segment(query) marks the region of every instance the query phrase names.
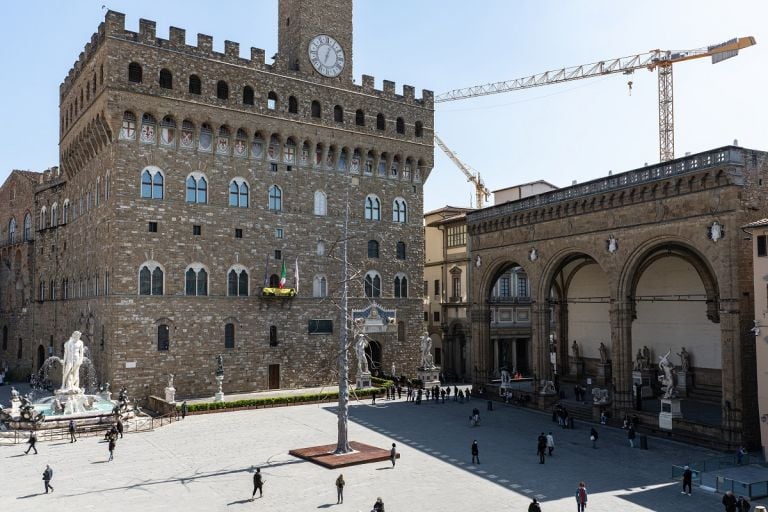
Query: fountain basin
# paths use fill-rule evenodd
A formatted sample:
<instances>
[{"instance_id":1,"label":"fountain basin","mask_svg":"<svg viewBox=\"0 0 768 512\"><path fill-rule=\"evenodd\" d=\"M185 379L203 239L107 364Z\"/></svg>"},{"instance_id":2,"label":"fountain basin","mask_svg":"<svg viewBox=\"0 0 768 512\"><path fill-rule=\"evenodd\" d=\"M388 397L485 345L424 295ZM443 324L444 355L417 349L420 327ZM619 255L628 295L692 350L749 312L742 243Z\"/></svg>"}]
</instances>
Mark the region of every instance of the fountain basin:
<instances>
[{"instance_id":1,"label":"fountain basin","mask_svg":"<svg viewBox=\"0 0 768 512\"><path fill-rule=\"evenodd\" d=\"M58 395L46 397L36 401L32 404L36 412L42 412L45 416L47 421L54 420L78 418L111 414L115 406L115 402L106 399L98 395L82 394L74 395ZM56 406L57 399L63 407L58 409Z\"/></svg>"}]
</instances>

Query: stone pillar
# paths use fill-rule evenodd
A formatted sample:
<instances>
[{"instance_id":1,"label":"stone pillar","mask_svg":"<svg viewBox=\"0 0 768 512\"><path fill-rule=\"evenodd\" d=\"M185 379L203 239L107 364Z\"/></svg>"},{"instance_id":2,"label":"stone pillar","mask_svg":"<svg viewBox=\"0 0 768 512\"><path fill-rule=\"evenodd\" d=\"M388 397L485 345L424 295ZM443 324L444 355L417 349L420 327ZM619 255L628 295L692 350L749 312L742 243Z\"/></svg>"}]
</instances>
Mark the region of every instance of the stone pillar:
<instances>
[{"instance_id":1,"label":"stone pillar","mask_svg":"<svg viewBox=\"0 0 768 512\"><path fill-rule=\"evenodd\" d=\"M569 319L568 306L566 300L561 300L560 304L556 306L555 313L557 320L556 326L558 367L561 375L568 375L569 369L568 323Z\"/></svg>"},{"instance_id":2,"label":"stone pillar","mask_svg":"<svg viewBox=\"0 0 768 512\"><path fill-rule=\"evenodd\" d=\"M549 342L547 334L549 331L548 327L549 321L549 304L536 303L533 307L533 315L534 321L532 327L532 357L534 384L538 386L538 381L542 379L549 380L553 380L552 368L549 359Z\"/></svg>"},{"instance_id":3,"label":"stone pillar","mask_svg":"<svg viewBox=\"0 0 768 512\"><path fill-rule=\"evenodd\" d=\"M723 437L734 446L741 443L742 417L743 406L742 363L740 340L740 313L737 300L721 300L720 324L721 330L722 376L722 421Z\"/></svg>"},{"instance_id":4,"label":"stone pillar","mask_svg":"<svg viewBox=\"0 0 768 512\"><path fill-rule=\"evenodd\" d=\"M490 358L490 311L487 305L474 305L470 311L470 315L472 334L471 336L472 368L470 368L473 383L483 384L487 384L489 377L488 368L491 363Z\"/></svg>"},{"instance_id":5,"label":"stone pillar","mask_svg":"<svg viewBox=\"0 0 768 512\"><path fill-rule=\"evenodd\" d=\"M634 318L634 303L630 300L613 300L610 309L611 331L612 380L615 390L613 390L611 385L606 386L614 392L613 403L614 409L621 412L625 412L633 408L632 341L631 334L632 322Z\"/></svg>"},{"instance_id":6,"label":"stone pillar","mask_svg":"<svg viewBox=\"0 0 768 512\"><path fill-rule=\"evenodd\" d=\"M488 377L490 378L494 377L500 365L500 351L499 347L500 343L498 338L492 338L493 361L491 367L491 375Z\"/></svg>"}]
</instances>

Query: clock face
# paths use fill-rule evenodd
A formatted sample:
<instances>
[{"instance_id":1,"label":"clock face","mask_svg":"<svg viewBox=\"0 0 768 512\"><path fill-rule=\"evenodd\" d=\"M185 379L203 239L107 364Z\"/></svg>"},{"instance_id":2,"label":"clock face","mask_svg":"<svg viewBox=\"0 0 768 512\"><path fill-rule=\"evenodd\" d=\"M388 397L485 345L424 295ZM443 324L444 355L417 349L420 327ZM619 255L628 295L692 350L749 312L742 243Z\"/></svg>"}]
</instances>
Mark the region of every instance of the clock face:
<instances>
[{"instance_id":1,"label":"clock face","mask_svg":"<svg viewBox=\"0 0 768 512\"><path fill-rule=\"evenodd\" d=\"M345 58L343 50L338 42L333 38L327 35L318 35L311 40L308 47L308 53L310 61L315 69L324 76L329 77L335 77L339 75L344 68Z\"/></svg>"}]
</instances>

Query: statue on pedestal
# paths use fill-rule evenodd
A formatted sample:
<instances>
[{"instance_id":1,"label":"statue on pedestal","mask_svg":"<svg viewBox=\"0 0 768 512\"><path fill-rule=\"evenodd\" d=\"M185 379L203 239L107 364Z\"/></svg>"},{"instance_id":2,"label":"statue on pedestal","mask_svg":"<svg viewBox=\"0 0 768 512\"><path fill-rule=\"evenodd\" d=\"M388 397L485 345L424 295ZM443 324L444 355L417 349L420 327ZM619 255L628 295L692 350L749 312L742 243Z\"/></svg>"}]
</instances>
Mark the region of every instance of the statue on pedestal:
<instances>
[{"instance_id":1,"label":"statue on pedestal","mask_svg":"<svg viewBox=\"0 0 768 512\"><path fill-rule=\"evenodd\" d=\"M662 398L667 399L675 397L676 393L676 389L674 385L674 365L669 360L669 356L671 353L671 348L662 358L660 356L659 369L664 373L657 378L665 388L665 392Z\"/></svg>"},{"instance_id":2,"label":"statue on pedestal","mask_svg":"<svg viewBox=\"0 0 768 512\"><path fill-rule=\"evenodd\" d=\"M367 359L365 352L365 350L368 346L368 341L363 333L357 333L355 340L355 350L357 358L358 368L358 374L360 375L366 373L369 371Z\"/></svg>"},{"instance_id":3,"label":"statue on pedestal","mask_svg":"<svg viewBox=\"0 0 768 512\"><path fill-rule=\"evenodd\" d=\"M174 374L170 373L172 374L169 374L168 384L167 387L170 388L174 388Z\"/></svg>"},{"instance_id":4,"label":"statue on pedestal","mask_svg":"<svg viewBox=\"0 0 768 512\"><path fill-rule=\"evenodd\" d=\"M81 339L81 333L78 331L74 331L71 336L64 345L62 384L61 391L80 391L79 371L84 359L84 345Z\"/></svg>"},{"instance_id":5,"label":"statue on pedestal","mask_svg":"<svg viewBox=\"0 0 768 512\"><path fill-rule=\"evenodd\" d=\"M602 342L601 342L599 347L599 351L601 362L601 363L606 364L608 361L608 350L604 343Z\"/></svg>"},{"instance_id":6,"label":"statue on pedestal","mask_svg":"<svg viewBox=\"0 0 768 512\"><path fill-rule=\"evenodd\" d=\"M681 353L676 354L681 358L681 372L688 372L690 365L690 354L686 351L685 347L681 347Z\"/></svg>"},{"instance_id":7,"label":"statue on pedestal","mask_svg":"<svg viewBox=\"0 0 768 512\"><path fill-rule=\"evenodd\" d=\"M635 361L633 366L633 370L638 371L639 371L643 370L645 365L644 361L644 357L641 348L638 348Z\"/></svg>"},{"instance_id":8,"label":"statue on pedestal","mask_svg":"<svg viewBox=\"0 0 768 512\"><path fill-rule=\"evenodd\" d=\"M421 356L421 367L430 369L434 367L433 360L431 352L432 344L431 338L427 332L424 332L420 340Z\"/></svg>"},{"instance_id":9,"label":"statue on pedestal","mask_svg":"<svg viewBox=\"0 0 768 512\"><path fill-rule=\"evenodd\" d=\"M642 369L643 369L647 370L651 368L651 354L650 349L646 346L644 346L642 350L643 350L644 365Z\"/></svg>"},{"instance_id":10,"label":"statue on pedestal","mask_svg":"<svg viewBox=\"0 0 768 512\"><path fill-rule=\"evenodd\" d=\"M575 339L572 344L571 349L573 354L573 358L575 361L579 361L581 359L580 354L580 350L579 346L576 341Z\"/></svg>"}]
</instances>

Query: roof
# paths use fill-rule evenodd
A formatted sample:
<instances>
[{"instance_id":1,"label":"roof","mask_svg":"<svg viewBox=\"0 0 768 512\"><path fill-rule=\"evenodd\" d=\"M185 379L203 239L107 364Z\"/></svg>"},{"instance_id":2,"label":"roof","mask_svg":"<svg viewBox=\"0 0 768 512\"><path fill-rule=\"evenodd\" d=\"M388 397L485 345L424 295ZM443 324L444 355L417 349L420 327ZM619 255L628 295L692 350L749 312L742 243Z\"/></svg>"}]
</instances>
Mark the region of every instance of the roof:
<instances>
[{"instance_id":1,"label":"roof","mask_svg":"<svg viewBox=\"0 0 768 512\"><path fill-rule=\"evenodd\" d=\"M764 227L768 226L768 218L763 218L765 219L758 220L751 223L747 224L742 227L743 229L750 228Z\"/></svg>"},{"instance_id":2,"label":"roof","mask_svg":"<svg viewBox=\"0 0 768 512\"><path fill-rule=\"evenodd\" d=\"M554 189L560 188L544 180L537 180L535 181L529 182L515 185L498 189L492 191L493 193L500 192L506 190L523 187L531 185L539 184L543 184L551 187Z\"/></svg>"},{"instance_id":3,"label":"roof","mask_svg":"<svg viewBox=\"0 0 768 512\"><path fill-rule=\"evenodd\" d=\"M474 208L461 207L457 207L446 205L446 206L427 212L422 215L425 217L431 215L437 214L443 212L462 212L473 211Z\"/></svg>"}]
</instances>

